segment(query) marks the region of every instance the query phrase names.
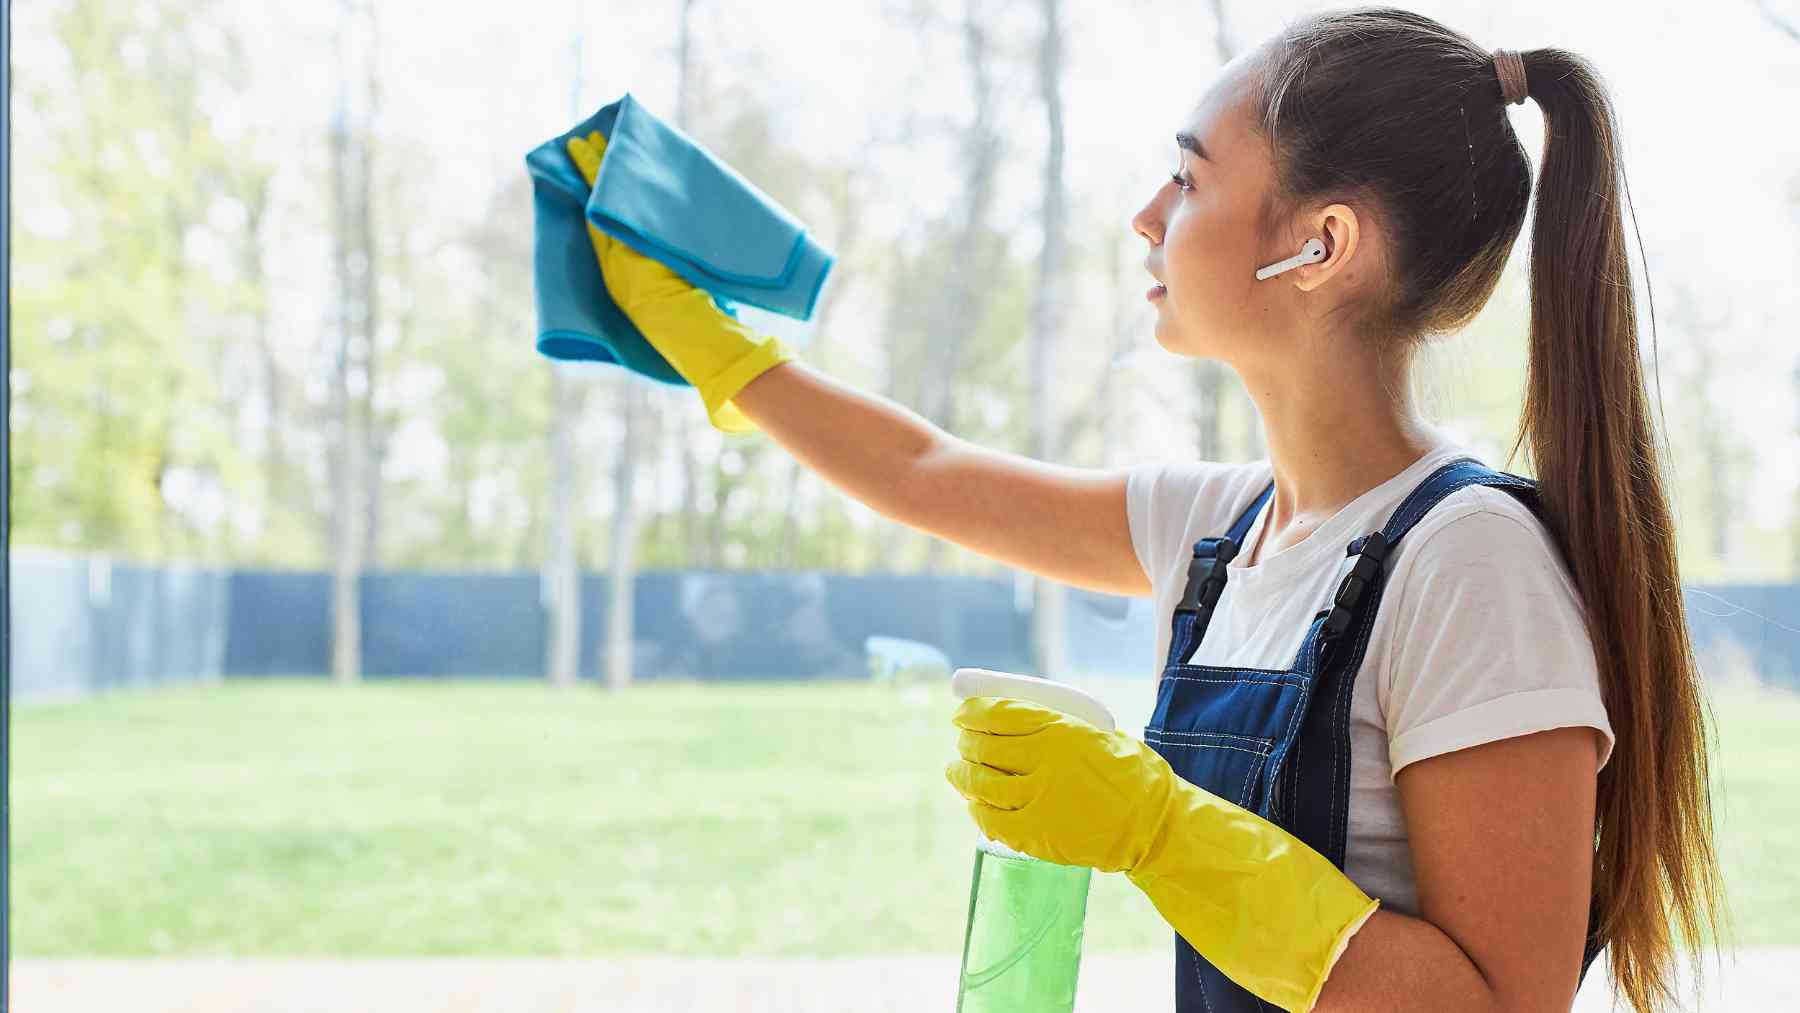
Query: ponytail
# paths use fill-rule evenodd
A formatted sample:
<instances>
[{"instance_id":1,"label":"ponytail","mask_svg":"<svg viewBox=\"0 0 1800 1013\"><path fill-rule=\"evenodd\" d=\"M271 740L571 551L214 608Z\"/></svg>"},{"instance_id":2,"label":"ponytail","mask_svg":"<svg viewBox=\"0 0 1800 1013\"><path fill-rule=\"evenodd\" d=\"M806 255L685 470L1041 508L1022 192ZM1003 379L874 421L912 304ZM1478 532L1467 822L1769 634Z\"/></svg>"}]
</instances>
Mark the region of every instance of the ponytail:
<instances>
[{"instance_id":1,"label":"ponytail","mask_svg":"<svg viewBox=\"0 0 1800 1013\"><path fill-rule=\"evenodd\" d=\"M1674 999L1675 928L1698 951L1708 928L1716 942L1725 913L1712 821L1703 686L1686 625L1671 513L1644 383L1620 199L1623 186L1614 111L1596 72L1579 56L1554 48L1524 51L1520 67L1424 15L1394 7L1360 7L1311 15L1285 27L1260 52L1252 121L1272 151L1271 221L1304 203L1348 199L1382 224L1386 286L1348 309L1350 332L1378 342L1414 341L1464 328L1487 303L1526 221L1532 201L1531 163L1506 114L1507 102L1527 95L1538 103L1547 126L1531 241L1528 392L1514 449L1527 447L1550 529L1582 599L1616 746L1598 778L1592 898L1615 989L1640 1013L1660 1012Z\"/></svg>"},{"instance_id":2,"label":"ponytail","mask_svg":"<svg viewBox=\"0 0 1800 1013\"><path fill-rule=\"evenodd\" d=\"M1703 920L1716 940L1724 910L1709 792L1708 743L1702 681L1686 625L1673 525L1639 359L1637 322L1619 197L1622 176L1613 108L1598 77L1583 59L1560 49L1523 52L1530 95L1543 112L1546 130L1530 244L1530 312L1527 393L1514 450L1527 445L1549 522L1583 600L1616 749L1599 775L1593 888L1616 991L1639 1010L1657 1009L1673 1000L1671 920L1697 949Z\"/></svg>"}]
</instances>

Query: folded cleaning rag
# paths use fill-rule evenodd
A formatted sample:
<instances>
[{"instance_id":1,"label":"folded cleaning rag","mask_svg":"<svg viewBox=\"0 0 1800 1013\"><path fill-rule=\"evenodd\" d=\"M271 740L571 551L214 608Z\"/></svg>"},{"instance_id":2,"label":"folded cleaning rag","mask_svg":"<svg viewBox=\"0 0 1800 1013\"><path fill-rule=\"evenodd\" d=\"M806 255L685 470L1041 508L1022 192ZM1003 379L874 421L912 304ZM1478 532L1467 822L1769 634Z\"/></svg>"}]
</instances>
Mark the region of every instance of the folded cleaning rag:
<instances>
[{"instance_id":1,"label":"folded cleaning rag","mask_svg":"<svg viewBox=\"0 0 1800 1013\"><path fill-rule=\"evenodd\" d=\"M734 300L799 320L809 319L834 259L792 214L696 141L661 121L628 92L579 124L533 149L525 159L534 190L534 285L539 327L537 350L553 359L613 362L665 384L688 385L609 297L586 227L586 221L644 255L660 261L696 287L711 292L721 309L735 317ZM598 130L608 140L592 190L567 153L566 140Z\"/></svg>"}]
</instances>

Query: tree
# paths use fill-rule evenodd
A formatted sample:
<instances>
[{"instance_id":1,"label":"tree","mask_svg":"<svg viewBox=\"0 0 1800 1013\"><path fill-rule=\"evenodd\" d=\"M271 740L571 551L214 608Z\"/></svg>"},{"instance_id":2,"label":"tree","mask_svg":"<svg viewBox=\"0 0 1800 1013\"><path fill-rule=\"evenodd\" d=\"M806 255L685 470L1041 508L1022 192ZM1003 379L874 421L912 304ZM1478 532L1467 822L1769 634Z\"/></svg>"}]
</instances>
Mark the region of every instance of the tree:
<instances>
[{"instance_id":1,"label":"tree","mask_svg":"<svg viewBox=\"0 0 1800 1013\"><path fill-rule=\"evenodd\" d=\"M332 676L341 683L360 680L360 580L368 545L368 513L372 482L370 441L377 324L377 262L371 203L371 180L378 98L375 15L369 0L341 0L338 45L339 86L330 137L335 278L337 283L337 341L333 393L336 450L332 460L333 627Z\"/></svg>"},{"instance_id":2,"label":"tree","mask_svg":"<svg viewBox=\"0 0 1800 1013\"><path fill-rule=\"evenodd\" d=\"M236 395L255 367L237 338L259 297L260 280L244 270L220 224L251 205L273 171L259 146L221 136L216 113L241 97L251 70L214 4L153 2L126 8L96 0L79 0L56 7L14 12L25 30L67 53L66 62L20 83L15 128L33 155L16 166L15 203L45 211L15 230L13 414L15 493L12 536L20 542L105 550L138 557L228 559L240 549L232 516L261 507L244 484L250 456L237 438L248 400Z\"/></svg>"},{"instance_id":3,"label":"tree","mask_svg":"<svg viewBox=\"0 0 1800 1013\"><path fill-rule=\"evenodd\" d=\"M546 677L555 685L574 686L579 676L582 607L575 547L573 488L575 484L574 426L582 404L577 387L558 363L546 360L545 367L550 377L548 433L551 474L549 541L543 572L544 599L548 608L549 634L547 640ZM571 103L574 117L583 117L582 80L583 31L578 27L571 38L572 68Z\"/></svg>"},{"instance_id":4,"label":"tree","mask_svg":"<svg viewBox=\"0 0 1800 1013\"><path fill-rule=\"evenodd\" d=\"M1048 137L1043 173L1042 240L1029 336L1032 455L1047 462L1060 456L1064 449L1055 438L1061 433L1056 415L1055 362L1065 309L1067 189L1064 178L1064 132L1061 87L1063 72L1063 27L1059 0L1040 0L1042 33L1036 70ZM1041 577L1033 579L1032 630L1035 666L1039 674L1052 678L1066 668L1066 597L1064 585Z\"/></svg>"}]
</instances>

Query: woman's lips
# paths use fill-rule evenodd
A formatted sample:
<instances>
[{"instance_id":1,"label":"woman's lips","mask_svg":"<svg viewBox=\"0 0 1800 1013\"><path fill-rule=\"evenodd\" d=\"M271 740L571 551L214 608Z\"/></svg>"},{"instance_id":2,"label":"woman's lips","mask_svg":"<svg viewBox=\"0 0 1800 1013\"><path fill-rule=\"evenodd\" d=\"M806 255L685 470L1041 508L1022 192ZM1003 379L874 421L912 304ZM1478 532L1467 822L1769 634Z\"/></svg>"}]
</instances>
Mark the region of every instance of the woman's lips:
<instances>
[{"instance_id":1,"label":"woman's lips","mask_svg":"<svg viewBox=\"0 0 1800 1013\"><path fill-rule=\"evenodd\" d=\"M1149 289L1145 297L1152 302L1163 297L1166 293L1166 286L1159 284Z\"/></svg>"}]
</instances>

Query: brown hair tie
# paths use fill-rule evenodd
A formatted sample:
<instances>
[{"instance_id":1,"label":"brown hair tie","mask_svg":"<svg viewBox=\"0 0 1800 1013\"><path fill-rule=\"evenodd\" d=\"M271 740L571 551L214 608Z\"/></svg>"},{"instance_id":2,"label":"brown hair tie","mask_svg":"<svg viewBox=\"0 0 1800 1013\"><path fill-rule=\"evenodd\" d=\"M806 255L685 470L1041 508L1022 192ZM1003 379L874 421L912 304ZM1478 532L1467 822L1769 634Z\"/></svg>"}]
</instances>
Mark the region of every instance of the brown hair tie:
<instances>
[{"instance_id":1,"label":"brown hair tie","mask_svg":"<svg viewBox=\"0 0 1800 1013\"><path fill-rule=\"evenodd\" d=\"M1521 53L1515 50L1497 49L1493 53L1496 72L1501 84L1503 101L1507 103L1522 104L1528 94L1526 75Z\"/></svg>"}]
</instances>

